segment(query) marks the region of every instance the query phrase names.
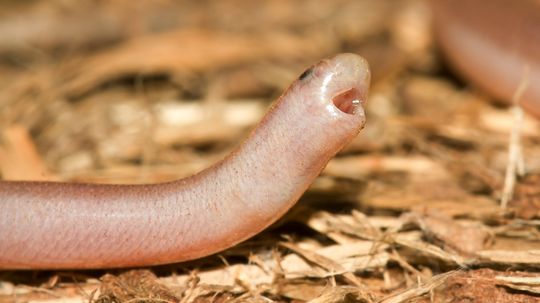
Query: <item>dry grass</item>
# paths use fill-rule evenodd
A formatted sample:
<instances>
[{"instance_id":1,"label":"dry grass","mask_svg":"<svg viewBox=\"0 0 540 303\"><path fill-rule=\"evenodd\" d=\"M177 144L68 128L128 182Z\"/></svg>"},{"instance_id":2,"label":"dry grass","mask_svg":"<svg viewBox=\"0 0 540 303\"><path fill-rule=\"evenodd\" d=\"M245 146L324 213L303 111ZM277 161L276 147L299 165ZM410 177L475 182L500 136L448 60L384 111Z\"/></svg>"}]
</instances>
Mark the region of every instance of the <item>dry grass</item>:
<instances>
[{"instance_id":1,"label":"dry grass","mask_svg":"<svg viewBox=\"0 0 540 303\"><path fill-rule=\"evenodd\" d=\"M498 204L503 188L510 134L516 121L509 109L490 104L488 97L459 83L444 66L430 32L429 8L422 0L392 1L369 0L357 1L249 1L179 2L165 1L64 2L6 3L0 25L0 169L3 179L39 179L94 182L135 183L158 182L184 177L205 168L228 152L262 116L266 107L305 67L325 56L344 51L359 53L369 59L375 78L368 106L368 127L323 172L299 203L283 220L258 236L220 254L192 262L138 270L52 272L0 271L0 302L297 302L539 302L540 218L540 123L525 114L521 119L519 147L527 173L514 184L514 194L505 210ZM96 27L88 26L94 17L101 21ZM36 31L32 21L45 31Z\"/></svg>"}]
</instances>

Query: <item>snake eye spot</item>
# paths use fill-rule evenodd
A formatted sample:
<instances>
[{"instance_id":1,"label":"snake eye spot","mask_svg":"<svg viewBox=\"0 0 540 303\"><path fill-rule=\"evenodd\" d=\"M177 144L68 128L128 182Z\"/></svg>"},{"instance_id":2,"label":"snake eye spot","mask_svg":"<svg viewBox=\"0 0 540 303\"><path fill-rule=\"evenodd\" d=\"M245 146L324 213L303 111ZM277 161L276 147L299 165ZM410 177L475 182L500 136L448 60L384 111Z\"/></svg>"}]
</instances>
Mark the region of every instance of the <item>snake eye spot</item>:
<instances>
[{"instance_id":1,"label":"snake eye spot","mask_svg":"<svg viewBox=\"0 0 540 303\"><path fill-rule=\"evenodd\" d=\"M313 66L307 69L299 76L299 80L304 80L306 78L313 72L314 68Z\"/></svg>"}]
</instances>

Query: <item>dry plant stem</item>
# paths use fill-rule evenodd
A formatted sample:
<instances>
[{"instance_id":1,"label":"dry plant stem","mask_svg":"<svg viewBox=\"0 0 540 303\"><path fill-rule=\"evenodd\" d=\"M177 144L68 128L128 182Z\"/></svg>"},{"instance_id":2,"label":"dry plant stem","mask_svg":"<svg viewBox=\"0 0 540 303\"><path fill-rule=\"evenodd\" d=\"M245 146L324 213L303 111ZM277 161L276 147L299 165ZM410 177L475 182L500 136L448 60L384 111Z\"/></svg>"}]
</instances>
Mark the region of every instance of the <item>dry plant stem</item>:
<instances>
[{"instance_id":1,"label":"dry plant stem","mask_svg":"<svg viewBox=\"0 0 540 303\"><path fill-rule=\"evenodd\" d=\"M519 276L509 276L499 275L495 277L496 284L502 285L515 290L527 292L535 294L540 294L540 277L536 276L529 276L525 277Z\"/></svg>"},{"instance_id":2,"label":"dry plant stem","mask_svg":"<svg viewBox=\"0 0 540 303\"><path fill-rule=\"evenodd\" d=\"M366 61L355 54L341 54L331 59L323 60L305 71L276 102L264 118L242 145L222 161L198 174L188 178L166 183L141 185L108 185L43 182L0 182L0 269L15 269L104 268L142 266L178 262L199 258L228 248L256 234L281 217L298 199L334 155L357 135L364 125L365 117L362 104L367 98L370 75Z\"/></svg>"},{"instance_id":3,"label":"dry plant stem","mask_svg":"<svg viewBox=\"0 0 540 303\"><path fill-rule=\"evenodd\" d=\"M328 271L333 274L338 274L342 275L352 284L362 290L366 291L366 286L362 283L360 279L355 276L354 273L346 271L341 265L330 259L313 252L299 248L299 247L291 243L282 242L281 245L291 250Z\"/></svg>"},{"instance_id":4,"label":"dry plant stem","mask_svg":"<svg viewBox=\"0 0 540 303\"><path fill-rule=\"evenodd\" d=\"M525 171L524 162L521 145L521 130L523 122L523 111L519 105L522 97L529 84L529 68L525 67L522 79L513 97L513 105L512 110L514 117L513 127L510 135L508 163L507 165L503 189L501 196L501 208L506 209L508 203L512 198L514 191L516 179L516 175L524 175Z\"/></svg>"},{"instance_id":5,"label":"dry plant stem","mask_svg":"<svg viewBox=\"0 0 540 303\"><path fill-rule=\"evenodd\" d=\"M435 276L431 280L421 286L420 284L416 287L408 289L400 293L390 296L379 301L381 303L394 303L409 302L412 298L417 298L430 292L437 287L443 284L447 279L456 274L460 272L456 270L457 271L452 271Z\"/></svg>"}]
</instances>

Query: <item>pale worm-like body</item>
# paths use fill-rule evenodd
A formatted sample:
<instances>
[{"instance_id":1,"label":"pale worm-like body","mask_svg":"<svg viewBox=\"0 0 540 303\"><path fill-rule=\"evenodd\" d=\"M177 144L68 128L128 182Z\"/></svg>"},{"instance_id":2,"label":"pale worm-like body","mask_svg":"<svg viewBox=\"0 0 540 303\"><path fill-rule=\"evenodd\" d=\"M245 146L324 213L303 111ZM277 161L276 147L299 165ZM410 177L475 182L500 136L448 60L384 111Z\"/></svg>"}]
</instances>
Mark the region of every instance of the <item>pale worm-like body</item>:
<instances>
[{"instance_id":1,"label":"pale worm-like body","mask_svg":"<svg viewBox=\"0 0 540 303\"><path fill-rule=\"evenodd\" d=\"M0 269L75 269L144 266L186 261L209 255L230 247L258 233L283 215L298 199L334 155L357 135L366 121L362 104L366 100L370 78L369 68L365 60L354 54L342 54L318 63L301 75L275 103L260 123L242 145L222 161L194 176L173 182L147 185L109 185L43 182L0 182Z\"/></svg>"},{"instance_id":2,"label":"pale worm-like body","mask_svg":"<svg viewBox=\"0 0 540 303\"><path fill-rule=\"evenodd\" d=\"M528 85L520 102L527 111L540 118L540 0L521 0L517 1L499 0L431 0L434 11L434 19L436 35L445 55L456 69L470 81L498 99L510 102L520 83L527 77Z\"/></svg>"}]
</instances>

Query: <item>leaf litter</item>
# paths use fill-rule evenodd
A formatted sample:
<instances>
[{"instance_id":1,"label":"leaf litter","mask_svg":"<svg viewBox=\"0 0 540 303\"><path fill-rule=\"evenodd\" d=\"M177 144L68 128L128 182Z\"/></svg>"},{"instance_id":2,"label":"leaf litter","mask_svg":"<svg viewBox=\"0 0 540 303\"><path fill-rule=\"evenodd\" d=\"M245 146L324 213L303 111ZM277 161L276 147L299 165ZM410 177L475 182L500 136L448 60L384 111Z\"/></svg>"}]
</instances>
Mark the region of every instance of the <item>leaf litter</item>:
<instances>
[{"instance_id":1,"label":"leaf litter","mask_svg":"<svg viewBox=\"0 0 540 303\"><path fill-rule=\"evenodd\" d=\"M252 239L219 254L190 262L140 269L81 271L0 271L0 302L397 302L540 302L540 177L540 123L526 114L520 120L519 140L510 139L517 122L510 109L490 102L489 97L451 77L431 35L428 5L423 0L301 1L225 1L203 2L181 1L99 2L90 1L66 2L1 2L0 43L0 170L3 179L37 179L110 183L142 183L166 181L187 176L213 164L233 148L260 119L268 105L306 67L323 57L346 51L366 56L373 70L373 85L367 109L369 121L365 131L333 160L292 211L272 227ZM501 206L509 147L517 148L521 153L525 175L518 176L506 209Z\"/></svg>"}]
</instances>

